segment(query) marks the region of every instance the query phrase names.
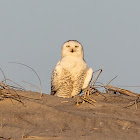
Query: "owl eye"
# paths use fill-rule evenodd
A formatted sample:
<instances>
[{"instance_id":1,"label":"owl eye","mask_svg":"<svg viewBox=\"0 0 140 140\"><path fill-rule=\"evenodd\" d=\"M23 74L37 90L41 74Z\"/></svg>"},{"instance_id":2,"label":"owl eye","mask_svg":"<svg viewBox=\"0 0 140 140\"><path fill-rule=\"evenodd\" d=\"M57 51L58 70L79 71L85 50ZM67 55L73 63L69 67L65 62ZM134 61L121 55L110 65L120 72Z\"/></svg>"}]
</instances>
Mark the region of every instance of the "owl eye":
<instances>
[{"instance_id":1,"label":"owl eye","mask_svg":"<svg viewBox=\"0 0 140 140\"><path fill-rule=\"evenodd\" d=\"M68 45L65 47L69 48L71 46Z\"/></svg>"},{"instance_id":2,"label":"owl eye","mask_svg":"<svg viewBox=\"0 0 140 140\"><path fill-rule=\"evenodd\" d=\"M75 46L75 48L78 48L80 46Z\"/></svg>"}]
</instances>

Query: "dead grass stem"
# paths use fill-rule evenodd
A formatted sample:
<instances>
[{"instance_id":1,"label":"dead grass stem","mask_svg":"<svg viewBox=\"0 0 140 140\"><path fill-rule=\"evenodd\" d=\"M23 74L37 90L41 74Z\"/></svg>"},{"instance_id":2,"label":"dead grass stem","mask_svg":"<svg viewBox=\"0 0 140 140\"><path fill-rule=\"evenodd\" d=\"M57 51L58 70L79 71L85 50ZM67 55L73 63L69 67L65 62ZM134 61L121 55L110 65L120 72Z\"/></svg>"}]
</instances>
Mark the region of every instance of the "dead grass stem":
<instances>
[{"instance_id":1,"label":"dead grass stem","mask_svg":"<svg viewBox=\"0 0 140 140\"><path fill-rule=\"evenodd\" d=\"M41 80L39 76L35 70L29 66L22 63L14 62L10 62L8 63L13 63L17 64L22 65L29 68L30 69L35 73L38 78L40 85L40 90L41 98L43 96L42 89L42 85Z\"/></svg>"}]
</instances>

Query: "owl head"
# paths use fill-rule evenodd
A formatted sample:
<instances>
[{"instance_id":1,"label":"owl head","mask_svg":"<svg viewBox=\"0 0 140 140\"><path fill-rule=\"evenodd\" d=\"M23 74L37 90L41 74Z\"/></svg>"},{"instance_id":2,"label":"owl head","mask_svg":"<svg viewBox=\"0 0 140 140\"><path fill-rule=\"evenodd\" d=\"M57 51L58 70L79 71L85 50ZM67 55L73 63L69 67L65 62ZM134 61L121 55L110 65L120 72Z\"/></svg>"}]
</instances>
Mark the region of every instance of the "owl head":
<instances>
[{"instance_id":1,"label":"owl head","mask_svg":"<svg viewBox=\"0 0 140 140\"><path fill-rule=\"evenodd\" d=\"M66 42L65 42L62 47L61 52L61 54L62 58L66 56L73 56L78 57L83 59L84 56L83 49L82 45L77 41L75 40L70 40Z\"/></svg>"}]
</instances>

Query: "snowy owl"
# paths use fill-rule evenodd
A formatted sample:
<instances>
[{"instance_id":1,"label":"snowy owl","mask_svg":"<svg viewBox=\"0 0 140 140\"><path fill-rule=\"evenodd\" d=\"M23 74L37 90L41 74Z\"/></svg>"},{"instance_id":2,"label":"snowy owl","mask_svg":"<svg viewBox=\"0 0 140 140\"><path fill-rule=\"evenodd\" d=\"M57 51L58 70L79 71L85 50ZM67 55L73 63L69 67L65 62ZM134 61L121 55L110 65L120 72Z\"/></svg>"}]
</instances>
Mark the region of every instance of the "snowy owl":
<instances>
[{"instance_id":1,"label":"snowy owl","mask_svg":"<svg viewBox=\"0 0 140 140\"><path fill-rule=\"evenodd\" d=\"M63 44L61 51L61 56L62 56L61 60L57 63L53 71L51 79L51 95L54 95L59 97L68 98L75 97L73 96L77 95L84 89L88 86L92 78L93 72L92 68L89 68L89 70L86 63L84 60L84 54L82 45L77 41L75 40L69 40Z\"/></svg>"}]
</instances>

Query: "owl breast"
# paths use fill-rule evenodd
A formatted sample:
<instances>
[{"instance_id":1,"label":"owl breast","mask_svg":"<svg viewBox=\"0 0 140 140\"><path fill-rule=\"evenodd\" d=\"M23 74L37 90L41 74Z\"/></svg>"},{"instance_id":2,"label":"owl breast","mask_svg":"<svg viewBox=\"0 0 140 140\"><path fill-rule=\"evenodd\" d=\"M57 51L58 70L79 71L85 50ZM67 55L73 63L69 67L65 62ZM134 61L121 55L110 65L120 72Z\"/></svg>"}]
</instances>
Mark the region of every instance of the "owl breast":
<instances>
[{"instance_id":1,"label":"owl breast","mask_svg":"<svg viewBox=\"0 0 140 140\"><path fill-rule=\"evenodd\" d=\"M61 63L62 67L66 70L68 71L73 75L74 74L75 75L76 74L80 74L81 71L87 69L87 66L84 60L80 58L69 56L62 58Z\"/></svg>"}]
</instances>

